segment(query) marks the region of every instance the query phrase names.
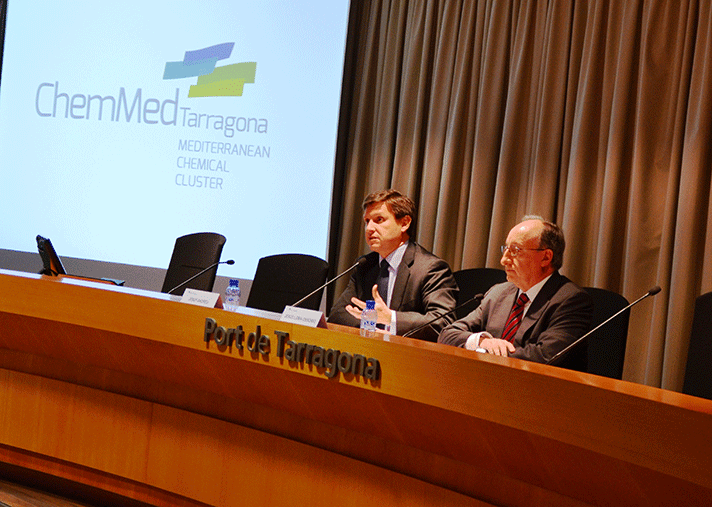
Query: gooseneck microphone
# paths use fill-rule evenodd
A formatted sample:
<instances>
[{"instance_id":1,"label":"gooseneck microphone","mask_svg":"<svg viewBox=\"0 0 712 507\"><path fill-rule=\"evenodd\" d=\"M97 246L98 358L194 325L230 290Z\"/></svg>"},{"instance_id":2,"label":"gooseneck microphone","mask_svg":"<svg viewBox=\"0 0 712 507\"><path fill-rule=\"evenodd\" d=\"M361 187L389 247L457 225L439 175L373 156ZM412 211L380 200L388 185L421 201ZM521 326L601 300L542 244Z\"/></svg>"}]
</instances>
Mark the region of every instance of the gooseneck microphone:
<instances>
[{"instance_id":1,"label":"gooseneck microphone","mask_svg":"<svg viewBox=\"0 0 712 507\"><path fill-rule=\"evenodd\" d=\"M350 267L346 270L305 296L291 306L295 307L302 303L310 297L322 290L329 285L342 277L350 272L357 267L366 264L367 260L365 255L357 259L357 261Z\"/></svg>"},{"instance_id":2,"label":"gooseneck microphone","mask_svg":"<svg viewBox=\"0 0 712 507\"><path fill-rule=\"evenodd\" d=\"M226 261L221 261L214 263L207 267L203 269L196 274L178 285L167 291L167 294L171 294L176 290L182 287L201 275L213 268L221 264L234 265L235 261L231 259Z\"/></svg>"},{"instance_id":3,"label":"gooseneck microphone","mask_svg":"<svg viewBox=\"0 0 712 507\"><path fill-rule=\"evenodd\" d=\"M646 294L641 297L620 310L591 330L560 351L543 364L550 364L558 358L566 353L575 346L587 338L593 333L603 326L647 297L657 295L661 290L660 286L655 286L649 290Z\"/></svg>"},{"instance_id":4,"label":"gooseneck microphone","mask_svg":"<svg viewBox=\"0 0 712 507\"><path fill-rule=\"evenodd\" d=\"M453 309L436 317L425 323L409 331L402 335L403 337L407 337L415 333L437 321L440 319L445 317L470 304L471 303L476 300L483 300L484 295L481 293L474 296L461 304L457 306Z\"/></svg>"}]
</instances>

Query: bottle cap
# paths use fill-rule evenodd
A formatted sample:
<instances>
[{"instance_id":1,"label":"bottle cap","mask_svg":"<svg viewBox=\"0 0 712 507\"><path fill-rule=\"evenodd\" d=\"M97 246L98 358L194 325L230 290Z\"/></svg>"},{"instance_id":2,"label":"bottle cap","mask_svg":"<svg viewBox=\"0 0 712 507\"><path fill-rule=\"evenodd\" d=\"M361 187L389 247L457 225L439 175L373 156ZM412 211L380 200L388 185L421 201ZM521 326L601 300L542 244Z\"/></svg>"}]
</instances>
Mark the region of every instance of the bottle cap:
<instances>
[{"instance_id":1,"label":"bottle cap","mask_svg":"<svg viewBox=\"0 0 712 507\"><path fill-rule=\"evenodd\" d=\"M239 286L239 279L230 279L229 282L229 286Z\"/></svg>"},{"instance_id":2,"label":"bottle cap","mask_svg":"<svg viewBox=\"0 0 712 507\"><path fill-rule=\"evenodd\" d=\"M366 303L366 310L374 310L375 308L375 301L373 300L367 300Z\"/></svg>"}]
</instances>

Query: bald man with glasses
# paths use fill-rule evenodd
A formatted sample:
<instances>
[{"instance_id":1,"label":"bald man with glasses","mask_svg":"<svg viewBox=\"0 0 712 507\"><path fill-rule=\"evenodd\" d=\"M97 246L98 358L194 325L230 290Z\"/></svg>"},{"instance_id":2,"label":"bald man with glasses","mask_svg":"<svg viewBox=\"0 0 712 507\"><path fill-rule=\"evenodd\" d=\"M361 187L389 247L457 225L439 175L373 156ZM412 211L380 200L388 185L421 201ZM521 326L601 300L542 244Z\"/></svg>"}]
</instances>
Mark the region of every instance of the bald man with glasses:
<instances>
[{"instance_id":1,"label":"bald man with glasses","mask_svg":"<svg viewBox=\"0 0 712 507\"><path fill-rule=\"evenodd\" d=\"M565 245L563 233L558 226L539 217L529 216L512 228L502 249L501 263L506 271L508 281L494 286L487 293L479 307L464 318L446 327L439 335L438 342L490 354L513 357L544 363L589 330L592 316L592 301L587 293L560 273ZM577 346L570 354L561 356L556 364L581 370L585 365L585 343L581 349Z\"/></svg>"}]
</instances>

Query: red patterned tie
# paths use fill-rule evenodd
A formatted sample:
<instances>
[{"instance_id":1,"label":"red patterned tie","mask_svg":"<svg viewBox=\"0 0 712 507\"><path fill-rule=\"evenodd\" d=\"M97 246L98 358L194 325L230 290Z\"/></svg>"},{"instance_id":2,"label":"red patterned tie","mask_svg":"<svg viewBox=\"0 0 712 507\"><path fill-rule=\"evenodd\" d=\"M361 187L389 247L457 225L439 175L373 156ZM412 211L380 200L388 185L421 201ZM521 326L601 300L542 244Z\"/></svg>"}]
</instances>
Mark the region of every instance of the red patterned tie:
<instances>
[{"instance_id":1,"label":"red patterned tie","mask_svg":"<svg viewBox=\"0 0 712 507\"><path fill-rule=\"evenodd\" d=\"M521 323L524 310L524 307L529 300L526 293L521 293L516 302L511 312L506 324L502 335L502 339L513 342L516 333Z\"/></svg>"}]
</instances>

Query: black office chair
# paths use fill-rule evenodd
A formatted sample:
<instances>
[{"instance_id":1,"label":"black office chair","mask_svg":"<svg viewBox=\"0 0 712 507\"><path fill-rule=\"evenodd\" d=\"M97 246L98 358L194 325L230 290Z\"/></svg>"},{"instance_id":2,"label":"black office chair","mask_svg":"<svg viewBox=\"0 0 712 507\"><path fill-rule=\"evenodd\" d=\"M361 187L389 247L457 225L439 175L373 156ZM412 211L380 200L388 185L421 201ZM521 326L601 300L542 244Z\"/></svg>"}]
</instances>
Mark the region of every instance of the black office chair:
<instances>
[{"instance_id":1,"label":"black office chair","mask_svg":"<svg viewBox=\"0 0 712 507\"><path fill-rule=\"evenodd\" d=\"M618 379L622 378L629 321L630 309L620 315L592 334L587 339L587 366L586 371L593 374ZM591 326L591 330L628 305L627 299L618 293L601 288L585 287L593 301L593 316Z\"/></svg>"},{"instance_id":2,"label":"black office chair","mask_svg":"<svg viewBox=\"0 0 712 507\"><path fill-rule=\"evenodd\" d=\"M219 262L221 254L226 238L220 234L209 232L203 232L186 235L178 238L175 243L171 259L165 275L163 286L160 292L167 293L187 280L212 264ZM217 275L217 266L170 293L181 296L187 288L211 292Z\"/></svg>"},{"instance_id":3,"label":"black office chair","mask_svg":"<svg viewBox=\"0 0 712 507\"><path fill-rule=\"evenodd\" d=\"M688 352L683 389L683 393L708 399L712 399L712 375L710 371L712 367L712 291L696 298L691 335Z\"/></svg>"},{"instance_id":4,"label":"black office chair","mask_svg":"<svg viewBox=\"0 0 712 507\"><path fill-rule=\"evenodd\" d=\"M305 296L326 282L328 264L325 260L311 255L299 254L280 254L261 258L258 264L246 305L248 307L280 313L284 310L285 306L291 306ZM319 292L301 303L298 307L315 310L319 309L323 292Z\"/></svg>"},{"instance_id":5,"label":"black office chair","mask_svg":"<svg viewBox=\"0 0 712 507\"><path fill-rule=\"evenodd\" d=\"M493 286L499 283L506 281L506 273L503 269L489 268L471 268L457 271L453 273L455 279L459 287L458 301L457 302L458 306L464 303L471 298L478 294L484 294ZM458 310L455 315L457 320L466 316L476 308L479 303L473 303Z\"/></svg>"}]
</instances>

